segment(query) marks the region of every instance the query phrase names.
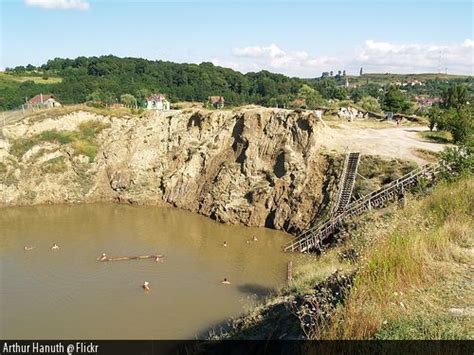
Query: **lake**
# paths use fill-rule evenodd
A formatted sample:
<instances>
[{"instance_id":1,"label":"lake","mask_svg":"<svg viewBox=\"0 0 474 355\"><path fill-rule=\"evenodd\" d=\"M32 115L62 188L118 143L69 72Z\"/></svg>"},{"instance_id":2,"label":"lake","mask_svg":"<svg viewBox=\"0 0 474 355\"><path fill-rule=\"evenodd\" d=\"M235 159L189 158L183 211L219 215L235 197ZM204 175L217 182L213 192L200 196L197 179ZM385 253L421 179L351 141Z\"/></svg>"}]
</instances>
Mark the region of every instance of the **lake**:
<instances>
[{"instance_id":1,"label":"lake","mask_svg":"<svg viewBox=\"0 0 474 355\"><path fill-rule=\"evenodd\" d=\"M191 339L202 336L212 327L217 327L231 317L240 315L258 299L285 285L287 262L297 256L281 252L281 246L293 238L287 234L273 230L220 224L202 216L171 208L133 206L108 204L67 205L6 208L0 210L0 339ZM140 260L101 262L96 260L102 251L111 256L126 256L160 254L165 255L164 261ZM147 280L151 291L145 292L141 286ZM60 250L50 250L54 242L59 245ZM229 278L231 286L220 283L225 278ZM33 246L33 250L25 251L23 246ZM250 241L254 235L259 241ZM229 246L222 247L225 240Z\"/></svg>"}]
</instances>

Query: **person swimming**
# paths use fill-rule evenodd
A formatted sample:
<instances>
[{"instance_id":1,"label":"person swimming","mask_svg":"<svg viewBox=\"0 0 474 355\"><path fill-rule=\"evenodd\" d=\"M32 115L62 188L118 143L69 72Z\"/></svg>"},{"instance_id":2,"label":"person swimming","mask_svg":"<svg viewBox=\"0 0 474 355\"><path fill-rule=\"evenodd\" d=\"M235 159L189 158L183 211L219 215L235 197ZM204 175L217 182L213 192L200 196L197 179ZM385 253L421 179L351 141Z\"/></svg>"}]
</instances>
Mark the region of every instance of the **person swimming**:
<instances>
[{"instance_id":1,"label":"person swimming","mask_svg":"<svg viewBox=\"0 0 474 355\"><path fill-rule=\"evenodd\" d=\"M252 240L254 241L258 241L257 237L255 236L254 235Z\"/></svg>"},{"instance_id":2,"label":"person swimming","mask_svg":"<svg viewBox=\"0 0 474 355\"><path fill-rule=\"evenodd\" d=\"M223 284L230 285L231 284L229 280L226 278L225 277L221 283Z\"/></svg>"},{"instance_id":3,"label":"person swimming","mask_svg":"<svg viewBox=\"0 0 474 355\"><path fill-rule=\"evenodd\" d=\"M35 247L31 247L25 246L24 249L25 251L29 251L35 249Z\"/></svg>"},{"instance_id":4,"label":"person swimming","mask_svg":"<svg viewBox=\"0 0 474 355\"><path fill-rule=\"evenodd\" d=\"M104 261L108 259L107 255L105 255L107 254L103 252L99 258L97 259L100 261Z\"/></svg>"},{"instance_id":5,"label":"person swimming","mask_svg":"<svg viewBox=\"0 0 474 355\"><path fill-rule=\"evenodd\" d=\"M227 242L225 241L224 240L223 247L227 247Z\"/></svg>"},{"instance_id":6,"label":"person swimming","mask_svg":"<svg viewBox=\"0 0 474 355\"><path fill-rule=\"evenodd\" d=\"M148 281L145 281L142 286L142 287L145 291L149 291L150 290L149 283Z\"/></svg>"},{"instance_id":7,"label":"person swimming","mask_svg":"<svg viewBox=\"0 0 474 355\"><path fill-rule=\"evenodd\" d=\"M59 248L59 247L55 242L51 248L53 250L58 250Z\"/></svg>"}]
</instances>

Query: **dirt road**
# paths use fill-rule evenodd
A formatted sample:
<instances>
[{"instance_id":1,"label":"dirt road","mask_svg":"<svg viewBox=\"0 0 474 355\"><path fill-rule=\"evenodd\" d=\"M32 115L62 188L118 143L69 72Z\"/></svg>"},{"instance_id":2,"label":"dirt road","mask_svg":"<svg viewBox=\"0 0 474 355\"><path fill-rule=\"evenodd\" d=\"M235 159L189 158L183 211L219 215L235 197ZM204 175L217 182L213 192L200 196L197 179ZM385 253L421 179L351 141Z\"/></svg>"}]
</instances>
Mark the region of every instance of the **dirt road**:
<instances>
[{"instance_id":1,"label":"dirt road","mask_svg":"<svg viewBox=\"0 0 474 355\"><path fill-rule=\"evenodd\" d=\"M324 130L324 144L328 149L343 152L347 149L354 151L358 151L364 154L372 154L415 161L420 164L424 164L428 162L420 156L416 154L416 150L420 149L435 152L443 151L445 145L424 140L417 133L423 131L428 131L427 127L408 127L384 128L377 129L371 128L353 128L348 125L344 125L339 128L332 128L326 127Z\"/></svg>"}]
</instances>

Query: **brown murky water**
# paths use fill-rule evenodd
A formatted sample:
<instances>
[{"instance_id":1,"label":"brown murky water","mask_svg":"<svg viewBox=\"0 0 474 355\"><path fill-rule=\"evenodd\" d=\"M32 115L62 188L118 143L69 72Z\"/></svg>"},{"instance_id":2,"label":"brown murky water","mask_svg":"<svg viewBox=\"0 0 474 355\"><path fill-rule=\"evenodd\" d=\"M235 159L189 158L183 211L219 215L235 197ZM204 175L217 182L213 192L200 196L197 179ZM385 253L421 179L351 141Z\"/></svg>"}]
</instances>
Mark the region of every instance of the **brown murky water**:
<instances>
[{"instance_id":1,"label":"brown murky water","mask_svg":"<svg viewBox=\"0 0 474 355\"><path fill-rule=\"evenodd\" d=\"M292 237L283 233L269 230L222 225L203 217L175 209L100 204L96 205L27 207L0 209L0 338L28 339L93 338L98 339L133 338L174 339L193 338L232 316L240 315L251 302L286 283L286 265L292 256L281 252L281 246ZM95 260L102 251L111 256L165 254L165 262L159 263L150 260L111 262L102 263ZM145 293L141 286L144 281L150 282L151 292ZM233 283L227 286L220 283L225 276ZM55 252L49 248L56 242L61 248ZM35 250L23 251L24 245L35 246ZM254 234L259 241L247 243ZM226 249L222 245L225 240L229 244Z\"/></svg>"}]
</instances>

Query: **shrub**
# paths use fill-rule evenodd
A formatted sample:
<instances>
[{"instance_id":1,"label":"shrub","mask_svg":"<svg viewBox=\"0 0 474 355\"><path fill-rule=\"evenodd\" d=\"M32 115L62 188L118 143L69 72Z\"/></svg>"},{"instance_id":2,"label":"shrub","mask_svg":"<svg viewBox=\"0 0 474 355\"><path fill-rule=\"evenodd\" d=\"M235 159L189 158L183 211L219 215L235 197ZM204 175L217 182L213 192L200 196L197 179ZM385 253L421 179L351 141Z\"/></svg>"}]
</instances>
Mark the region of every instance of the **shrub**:
<instances>
[{"instance_id":1,"label":"shrub","mask_svg":"<svg viewBox=\"0 0 474 355\"><path fill-rule=\"evenodd\" d=\"M41 169L43 173L59 173L63 172L67 170L67 168L65 160L63 156L61 156L49 160L45 162L41 165Z\"/></svg>"}]
</instances>

